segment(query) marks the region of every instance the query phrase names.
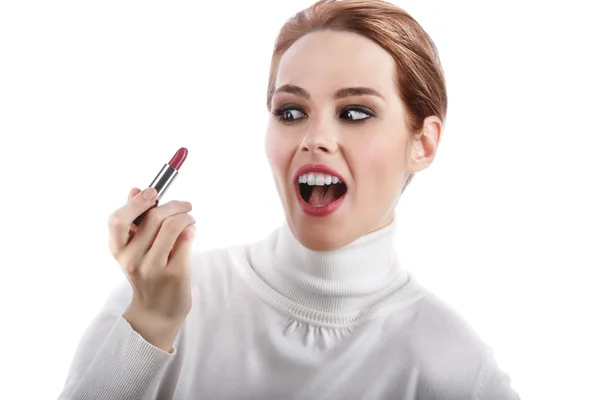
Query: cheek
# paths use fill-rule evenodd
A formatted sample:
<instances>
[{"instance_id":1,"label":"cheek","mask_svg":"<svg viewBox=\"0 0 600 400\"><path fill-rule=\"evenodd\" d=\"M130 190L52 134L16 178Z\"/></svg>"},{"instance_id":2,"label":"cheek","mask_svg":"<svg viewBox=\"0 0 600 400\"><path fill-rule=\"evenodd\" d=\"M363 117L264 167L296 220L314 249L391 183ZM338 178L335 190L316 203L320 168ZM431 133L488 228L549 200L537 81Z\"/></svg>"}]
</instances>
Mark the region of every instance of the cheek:
<instances>
[{"instance_id":1,"label":"cheek","mask_svg":"<svg viewBox=\"0 0 600 400\"><path fill-rule=\"evenodd\" d=\"M405 169L405 152L402 144L399 138L392 138L388 136L379 140L373 140L360 147L360 153L355 155L355 160L360 163L362 170L358 179L369 182L363 186L368 186L370 193L377 193L380 195L372 200L380 201L387 197L394 195L398 189Z\"/></svg>"},{"instance_id":2,"label":"cheek","mask_svg":"<svg viewBox=\"0 0 600 400\"><path fill-rule=\"evenodd\" d=\"M275 171L277 154L277 147L278 147L276 134L275 136L273 130L270 125L266 131L265 140L265 153L271 168Z\"/></svg>"},{"instance_id":3,"label":"cheek","mask_svg":"<svg viewBox=\"0 0 600 400\"><path fill-rule=\"evenodd\" d=\"M270 166L273 173L277 178L278 180L282 179L288 166L289 152L286 148L286 144L281 135L270 125L269 126L266 133L265 144L265 152Z\"/></svg>"}]
</instances>

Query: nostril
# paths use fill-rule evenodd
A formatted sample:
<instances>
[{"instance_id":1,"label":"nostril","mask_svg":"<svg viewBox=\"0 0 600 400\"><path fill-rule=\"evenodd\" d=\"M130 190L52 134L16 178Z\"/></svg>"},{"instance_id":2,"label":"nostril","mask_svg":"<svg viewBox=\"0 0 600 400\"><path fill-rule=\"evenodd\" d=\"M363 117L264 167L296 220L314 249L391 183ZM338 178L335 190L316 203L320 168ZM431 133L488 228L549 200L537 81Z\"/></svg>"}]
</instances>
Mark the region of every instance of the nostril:
<instances>
[{"instance_id":1,"label":"nostril","mask_svg":"<svg viewBox=\"0 0 600 400\"><path fill-rule=\"evenodd\" d=\"M302 151L305 152L317 152L332 153L336 146L334 143L329 144L323 143L325 142L315 143L310 143L306 142L302 144Z\"/></svg>"},{"instance_id":2,"label":"nostril","mask_svg":"<svg viewBox=\"0 0 600 400\"><path fill-rule=\"evenodd\" d=\"M331 151L328 148L324 147L319 147L315 149L315 151L320 152L328 153ZM303 150L305 152L309 152L312 150L308 147L304 147Z\"/></svg>"}]
</instances>

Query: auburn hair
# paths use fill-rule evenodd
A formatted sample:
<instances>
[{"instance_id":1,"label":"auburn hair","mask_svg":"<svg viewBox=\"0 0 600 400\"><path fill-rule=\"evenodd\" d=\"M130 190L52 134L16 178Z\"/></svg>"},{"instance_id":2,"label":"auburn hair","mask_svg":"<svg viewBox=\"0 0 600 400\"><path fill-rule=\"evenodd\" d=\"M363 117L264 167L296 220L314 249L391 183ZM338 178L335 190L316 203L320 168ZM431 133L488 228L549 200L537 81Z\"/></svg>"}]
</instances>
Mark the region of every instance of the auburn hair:
<instances>
[{"instance_id":1,"label":"auburn hair","mask_svg":"<svg viewBox=\"0 0 600 400\"><path fill-rule=\"evenodd\" d=\"M408 114L407 127L413 134L421 130L423 121L428 116L435 115L444 123L447 110L447 95L444 75L436 46L430 37L415 19L401 8L382 0L322 0L297 13L287 21L280 31L274 47L269 74L267 98L267 106L270 111L272 98L275 88L275 80L281 57L299 38L311 32L322 30L347 31L360 34L372 40L388 52L394 59L396 66L396 82L398 94L406 107Z\"/></svg>"}]
</instances>

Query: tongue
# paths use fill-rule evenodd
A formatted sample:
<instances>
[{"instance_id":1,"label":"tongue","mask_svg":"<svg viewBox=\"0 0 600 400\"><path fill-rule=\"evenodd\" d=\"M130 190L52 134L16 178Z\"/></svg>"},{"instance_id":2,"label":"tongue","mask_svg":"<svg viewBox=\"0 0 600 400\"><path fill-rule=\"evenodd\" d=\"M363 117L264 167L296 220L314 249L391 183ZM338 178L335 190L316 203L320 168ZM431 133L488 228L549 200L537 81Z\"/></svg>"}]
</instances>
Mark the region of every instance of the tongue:
<instances>
[{"instance_id":1,"label":"tongue","mask_svg":"<svg viewBox=\"0 0 600 400\"><path fill-rule=\"evenodd\" d=\"M321 205L324 206L330 204L336 200L335 191L332 185L326 185L324 186L313 186L313 187L308 203L315 206Z\"/></svg>"}]
</instances>

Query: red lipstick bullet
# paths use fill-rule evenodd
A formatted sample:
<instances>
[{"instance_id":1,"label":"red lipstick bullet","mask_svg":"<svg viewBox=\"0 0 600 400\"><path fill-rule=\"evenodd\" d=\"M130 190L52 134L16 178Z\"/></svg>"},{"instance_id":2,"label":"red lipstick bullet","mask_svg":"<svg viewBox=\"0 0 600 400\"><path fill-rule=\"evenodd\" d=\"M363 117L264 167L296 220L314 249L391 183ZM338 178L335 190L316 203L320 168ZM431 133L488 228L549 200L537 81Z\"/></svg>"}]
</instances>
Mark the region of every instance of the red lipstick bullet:
<instances>
[{"instance_id":1,"label":"red lipstick bullet","mask_svg":"<svg viewBox=\"0 0 600 400\"><path fill-rule=\"evenodd\" d=\"M181 166L187 157L188 151L187 149L182 147L175 154L168 164L174 168L174 169L179 170Z\"/></svg>"}]
</instances>

